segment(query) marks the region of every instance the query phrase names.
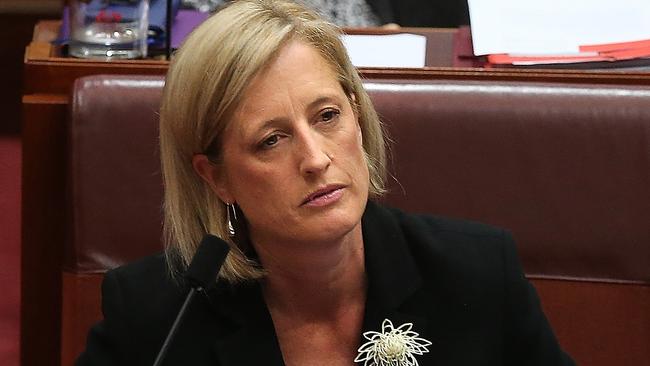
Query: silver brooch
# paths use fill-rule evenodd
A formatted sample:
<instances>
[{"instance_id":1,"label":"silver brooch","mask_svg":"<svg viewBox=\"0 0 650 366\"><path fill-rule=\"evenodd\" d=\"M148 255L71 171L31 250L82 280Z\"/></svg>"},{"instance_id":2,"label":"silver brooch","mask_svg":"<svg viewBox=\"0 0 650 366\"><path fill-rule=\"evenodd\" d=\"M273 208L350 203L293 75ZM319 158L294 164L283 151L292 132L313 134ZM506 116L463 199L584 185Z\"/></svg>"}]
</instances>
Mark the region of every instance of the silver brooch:
<instances>
[{"instance_id":1,"label":"silver brooch","mask_svg":"<svg viewBox=\"0 0 650 366\"><path fill-rule=\"evenodd\" d=\"M358 354L354 361L358 363L363 362L363 366L418 366L418 362L415 356L429 352L428 347L432 343L424 338L420 338L418 333L411 330L414 324L407 323L395 328L390 320L386 319L382 322L382 332L369 331L362 334L368 341L361 346L358 350Z\"/></svg>"}]
</instances>

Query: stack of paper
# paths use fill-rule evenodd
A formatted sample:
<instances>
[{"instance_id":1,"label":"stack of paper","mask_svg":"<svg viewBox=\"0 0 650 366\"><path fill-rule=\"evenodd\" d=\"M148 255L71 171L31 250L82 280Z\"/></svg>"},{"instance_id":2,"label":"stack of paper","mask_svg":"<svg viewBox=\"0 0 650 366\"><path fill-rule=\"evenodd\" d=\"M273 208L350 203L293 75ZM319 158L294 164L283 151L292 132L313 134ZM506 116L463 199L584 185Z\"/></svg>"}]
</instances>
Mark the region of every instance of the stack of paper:
<instances>
[{"instance_id":1,"label":"stack of paper","mask_svg":"<svg viewBox=\"0 0 650 366\"><path fill-rule=\"evenodd\" d=\"M357 67L403 68L421 68L425 66L426 50L426 37L419 35L404 33L402 34L380 35L352 35L348 34L342 35L342 40L346 48L352 63Z\"/></svg>"},{"instance_id":2,"label":"stack of paper","mask_svg":"<svg viewBox=\"0 0 650 366\"><path fill-rule=\"evenodd\" d=\"M478 55L488 55L488 61L493 64L533 65L540 64L558 64L617 61L645 58L650 58L650 0L569 0L522 1L518 0L468 0L470 13L474 52Z\"/></svg>"}]
</instances>

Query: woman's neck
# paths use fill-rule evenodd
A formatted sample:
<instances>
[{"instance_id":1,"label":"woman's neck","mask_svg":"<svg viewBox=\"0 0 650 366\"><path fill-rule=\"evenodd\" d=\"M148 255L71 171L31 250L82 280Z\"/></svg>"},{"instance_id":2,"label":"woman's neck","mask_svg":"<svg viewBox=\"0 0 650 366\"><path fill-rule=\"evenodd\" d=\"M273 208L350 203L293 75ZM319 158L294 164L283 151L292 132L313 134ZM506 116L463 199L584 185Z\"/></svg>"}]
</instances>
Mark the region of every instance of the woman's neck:
<instances>
[{"instance_id":1,"label":"woman's neck","mask_svg":"<svg viewBox=\"0 0 650 366\"><path fill-rule=\"evenodd\" d=\"M352 365L359 343L365 309L366 289L365 266L363 241L360 223L355 228L340 240L329 243L291 243L291 245L276 245L272 246L256 245L256 249L267 275L262 285L265 299L271 315L282 354L287 366L310 364L315 365Z\"/></svg>"},{"instance_id":2,"label":"woman's neck","mask_svg":"<svg viewBox=\"0 0 650 366\"><path fill-rule=\"evenodd\" d=\"M268 274L263 283L264 295L269 306L274 311L284 312L316 321L334 320L351 305L361 306L365 303L366 286L364 252L361 225L358 225L341 239L331 243L292 243L292 245L256 246L261 261Z\"/></svg>"}]
</instances>

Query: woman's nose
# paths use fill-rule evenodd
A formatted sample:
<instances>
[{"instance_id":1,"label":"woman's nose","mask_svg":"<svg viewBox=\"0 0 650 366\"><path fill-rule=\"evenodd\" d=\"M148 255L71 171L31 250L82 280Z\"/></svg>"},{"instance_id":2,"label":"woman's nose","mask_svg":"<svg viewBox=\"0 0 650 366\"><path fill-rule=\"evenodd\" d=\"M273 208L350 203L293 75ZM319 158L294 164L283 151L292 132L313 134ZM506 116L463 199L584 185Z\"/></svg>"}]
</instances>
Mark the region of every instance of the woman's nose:
<instances>
[{"instance_id":1,"label":"woman's nose","mask_svg":"<svg viewBox=\"0 0 650 366\"><path fill-rule=\"evenodd\" d=\"M307 133L301 134L299 146L297 153L300 161L300 172L304 175L315 175L322 172L328 168L332 160L330 155L327 150L327 144L323 141L323 137L314 132L305 132Z\"/></svg>"}]
</instances>

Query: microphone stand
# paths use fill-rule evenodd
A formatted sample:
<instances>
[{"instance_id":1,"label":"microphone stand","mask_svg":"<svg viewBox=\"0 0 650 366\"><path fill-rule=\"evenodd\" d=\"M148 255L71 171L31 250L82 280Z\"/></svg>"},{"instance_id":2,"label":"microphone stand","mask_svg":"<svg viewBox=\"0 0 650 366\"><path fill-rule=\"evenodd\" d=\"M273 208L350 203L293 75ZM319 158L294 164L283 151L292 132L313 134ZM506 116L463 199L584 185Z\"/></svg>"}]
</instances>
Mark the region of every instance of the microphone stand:
<instances>
[{"instance_id":1,"label":"microphone stand","mask_svg":"<svg viewBox=\"0 0 650 366\"><path fill-rule=\"evenodd\" d=\"M211 284L215 282L220 269L222 266L230 249L228 243L217 237L209 234L204 236L198 248L197 248L184 276L190 285L190 290L173 324L154 362L153 366L158 366L162 365L163 361L175 335L181 324L185 314L197 292L201 292Z\"/></svg>"},{"instance_id":2,"label":"microphone stand","mask_svg":"<svg viewBox=\"0 0 650 366\"><path fill-rule=\"evenodd\" d=\"M196 293L202 290L202 287L196 288L192 287L185 300L170 330L154 362L153 366L160 366L162 363L165 357L170 344L176 333L180 325L185 313L188 308L193 298Z\"/></svg>"}]
</instances>

